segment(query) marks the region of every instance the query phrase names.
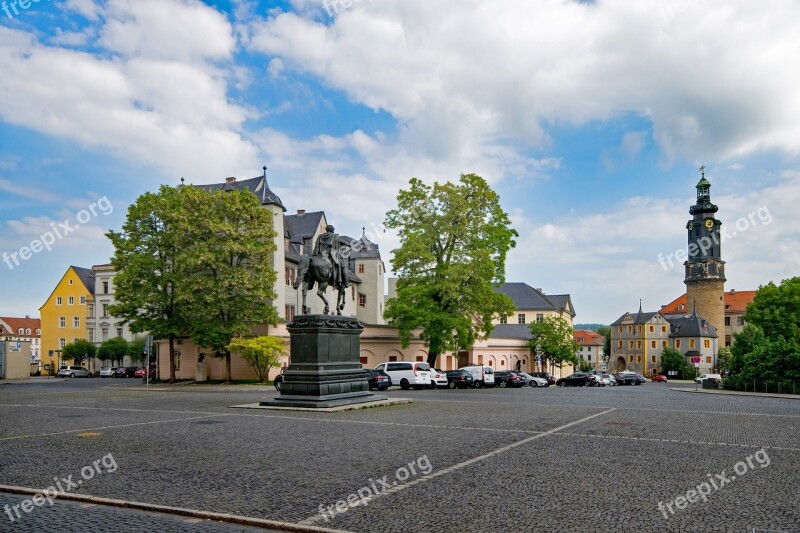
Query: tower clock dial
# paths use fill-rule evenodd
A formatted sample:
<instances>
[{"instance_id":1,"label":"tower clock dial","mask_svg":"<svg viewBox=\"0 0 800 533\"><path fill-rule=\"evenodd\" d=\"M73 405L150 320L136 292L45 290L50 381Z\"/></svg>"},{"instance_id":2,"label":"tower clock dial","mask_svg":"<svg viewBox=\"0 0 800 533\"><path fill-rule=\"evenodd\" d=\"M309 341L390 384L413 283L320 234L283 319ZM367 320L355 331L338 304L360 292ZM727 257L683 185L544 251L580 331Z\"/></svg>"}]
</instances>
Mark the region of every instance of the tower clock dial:
<instances>
[{"instance_id":1,"label":"tower clock dial","mask_svg":"<svg viewBox=\"0 0 800 533\"><path fill-rule=\"evenodd\" d=\"M705 222L705 226L710 229L714 226L714 221L711 219L707 219Z\"/></svg>"}]
</instances>

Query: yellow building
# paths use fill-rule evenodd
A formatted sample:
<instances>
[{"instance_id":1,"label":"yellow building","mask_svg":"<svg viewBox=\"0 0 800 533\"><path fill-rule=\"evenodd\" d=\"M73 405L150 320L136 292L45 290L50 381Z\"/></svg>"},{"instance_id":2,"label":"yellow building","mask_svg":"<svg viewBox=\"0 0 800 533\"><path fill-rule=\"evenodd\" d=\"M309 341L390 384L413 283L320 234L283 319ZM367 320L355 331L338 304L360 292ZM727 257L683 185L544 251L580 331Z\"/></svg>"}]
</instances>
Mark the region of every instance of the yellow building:
<instances>
[{"instance_id":1,"label":"yellow building","mask_svg":"<svg viewBox=\"0 0 800 533\"><path fill-rule=\"evenodd\" d=\"M60 351L64 346L77 340L87 338L87 304L94 304L94 272L90 269L70 266L40 310L41 324L41 355L43 362L50 362L51 352L53 364L72 364L72 361L60 361Z\"/></svg>"}]
</instances>

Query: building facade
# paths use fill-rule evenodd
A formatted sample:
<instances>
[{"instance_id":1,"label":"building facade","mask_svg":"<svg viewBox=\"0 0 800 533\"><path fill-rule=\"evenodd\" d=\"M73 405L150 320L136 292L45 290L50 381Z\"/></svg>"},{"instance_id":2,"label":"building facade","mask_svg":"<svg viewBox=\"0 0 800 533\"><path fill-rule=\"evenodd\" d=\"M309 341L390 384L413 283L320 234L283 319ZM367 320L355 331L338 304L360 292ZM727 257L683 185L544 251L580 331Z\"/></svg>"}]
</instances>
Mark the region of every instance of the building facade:
<instances>
[{"instance_id":1,"label":"building facade","mask_svg":"<svg viewBox=\"0 0 800 533\"><path fill-rule=\"evenodd\" d=\"M91 269L70 266L44 304L40 309L41 325L41 356L49 361L52 357L54 365L73 363L60 361L60 352L64 346L77 340L87 339L87 306L94 303L94 273Z\"/></svg>"},{"instance_id":2,"label":"building facade","mask_svg":"<svg viewBox=\"0 0 800 533\"><path fill-rule=\"evenodd\" d=\"M11 317L0 317L0 341L11 341L30 342L30 357L29 359L31 376L44 370L41 355L41 323L40 319L35 319L28 316L23 318Z\"/></svg>"},{"instance_id":3,"label":"building facade","mask_svg":"<svg viewBox=\"0 0 800 533\"><path fill-rule=\"evenodd\" d=\"M574 330L574 338L580 347L576 353L579 360L591 365L593 370L602 372L607 371L608 367L605 358L605 337L594 331L588 330Z\"/></svg>"},{"instance_id":4,"label":"building facade","mask_svg":"<svg viewBox=\"0 0 800 533\"><path fill-rule=\"evenodd\" d=\"M664 316L657 312L643 312L640 304L639 312L633 313L627 312L611 324L611 355L609 359L609 369L615 372L626 371L638 372L644 375L651 375L660 369L660 359L663 349L669 346L670 324Z\"/></svg>"},{"instance_id":5,"label":"building facade","mask_svg":"<svg viewBox=\"0 0 800 533\"><path fill-rule=\"evenodd\" d=\"M724 336L720 336L719 341L719 346L731 347L735 342L735 334L741 332L744 328L745 323L744 318L744 314L747 306L755 297L756 291L739 291L732 289L724 293ZM678 316L682 316L691 311L687 303L687 295L685 294L661 308L661 313L668 318Z\"/></svg>"}]
</instances>

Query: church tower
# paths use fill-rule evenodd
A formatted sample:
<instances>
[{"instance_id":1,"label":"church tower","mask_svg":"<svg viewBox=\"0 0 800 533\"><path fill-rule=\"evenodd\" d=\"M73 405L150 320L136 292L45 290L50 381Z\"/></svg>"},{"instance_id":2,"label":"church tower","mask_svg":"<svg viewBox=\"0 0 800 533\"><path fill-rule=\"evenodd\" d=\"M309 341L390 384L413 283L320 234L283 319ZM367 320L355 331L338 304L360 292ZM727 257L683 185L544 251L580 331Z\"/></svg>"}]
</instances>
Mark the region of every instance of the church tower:
<instances>
[{"instance_id":1,"label":"church tower","mask_svg":"<svg viewBox=\"0 0 800 533\"><path fill-rule=\"evenodd\" d=\"M685 263L685 280L687 296L687 308L696 310L696 314L705 319L720 332L725 332L724 318L725 314L724 305L725 262L721 258L721 238L720 234L721 222L715 217L718 207L711 202L710 191L710 182L704 177L704 167L701 167L701 178L697 185L697 202L689 209L692 219L687 222L688 238L688 259Z\"/></svg>"}]
</instances>

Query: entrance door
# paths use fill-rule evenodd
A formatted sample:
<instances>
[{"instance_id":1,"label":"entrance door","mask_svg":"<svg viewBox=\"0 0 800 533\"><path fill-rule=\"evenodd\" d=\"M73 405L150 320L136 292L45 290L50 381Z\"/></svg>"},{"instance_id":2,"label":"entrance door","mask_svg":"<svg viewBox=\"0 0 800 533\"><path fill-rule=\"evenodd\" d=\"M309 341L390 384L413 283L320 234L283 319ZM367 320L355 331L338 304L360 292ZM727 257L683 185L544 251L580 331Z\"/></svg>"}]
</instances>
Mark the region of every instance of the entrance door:
<instances>
[{"instance_id":1,"label":"entrance door","mask_svg":"<svg viewBox=\"0 0 800 533\"><path fill-rule=\"evenodd\" d=\"M616 370L619 372L626 370L626 362L624 357L619 357L617 360Z\"/></svg>"}]
</instances>

